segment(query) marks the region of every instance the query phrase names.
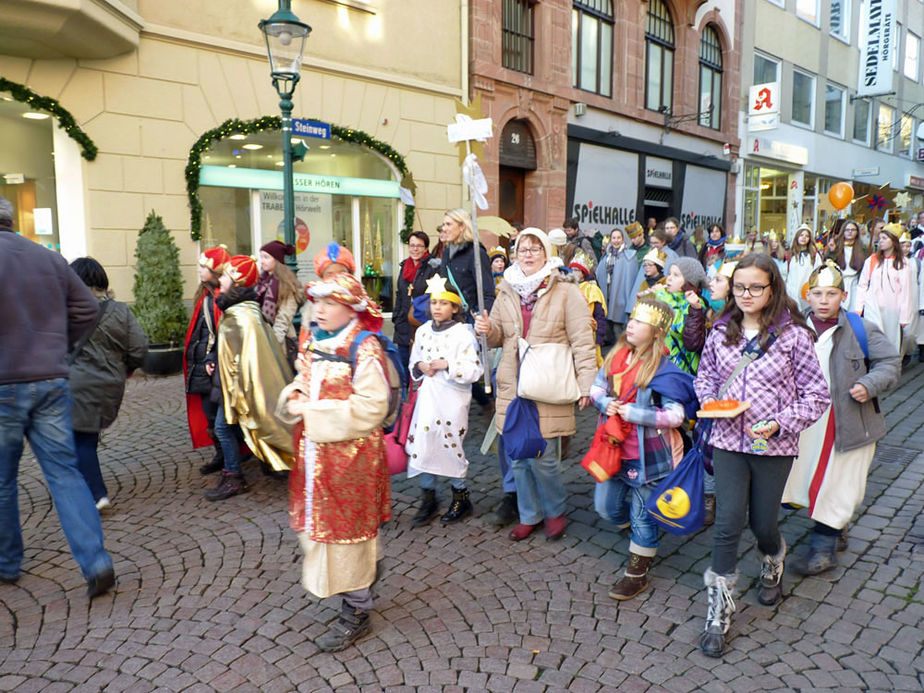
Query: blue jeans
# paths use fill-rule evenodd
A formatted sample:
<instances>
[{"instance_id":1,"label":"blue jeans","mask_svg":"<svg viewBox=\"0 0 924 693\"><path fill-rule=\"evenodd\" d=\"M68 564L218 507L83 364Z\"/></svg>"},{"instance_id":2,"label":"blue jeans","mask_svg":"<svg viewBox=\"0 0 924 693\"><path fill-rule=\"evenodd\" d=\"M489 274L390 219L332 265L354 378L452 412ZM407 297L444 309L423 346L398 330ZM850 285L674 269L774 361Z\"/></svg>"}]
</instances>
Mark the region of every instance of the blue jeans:
<instances>
[{"instance_id":1,"label":"blue jeans","mask_svg":"<svg viewBox=\"0 0 924 693\"><path fill-rule=\"evenodd\" d=\"M445 477L441 475L437 475L424 472L419 474L420 488L427 490L437 490L437 480L441 478L448 478L453 489L460 490L465 490L467 487L465 478Z\"/></svg>"},{"instance_id":2,"label":"blue jeans","mask_svg":"<svg viewBox=\"0 0 924 693\"><path fill-rule=\"evenodd\" d=\"M650 485L631 487L618 477L612 477L608 480L596 484L594 496L595 511L603 518L618 525L625 522L625 506L628 498L631 533L630 540L631 544L645 549L653 549L659 547L659 528L646 510L645 504L655 489Z\"/></svg>"},{"instance_id":3,"label":"blue jeans","mask_svg":"<svg viewBox=\"0 0 924 693\"><path fill-rule=\"evenodd\" d=\"M561 477L560 464L558 459L560 442L559 438L547 439L547 447L545 453L539 458L511 460L517 494L519 516L521 524L536 525L544 519L560 517L566 513L566 491Z\"/></svg>"},{"instance_id":4,"label":"blue jeans","mask_svg":"<svg viewBox=\"0 0 924 693\"><path fill-rule=\"evenodd\" d=\"M88 486L95 502L109 495L102 476L98 455L99 432L79 432L75 431L74 436L78 467Z\"/></svg>"},{"instance_id":5,"label":"blue jeans","mask_svg":"<svg viewBox=\"0 0 924 693\"><path fill-rule=\"evenodd\" d=\"M231 474L241 474L241 459L237 429L237 424L230 424L226 421L223 403L218 406L214 427L215 435L221 447L224 457L224 472Z\"/></svg>"},{"instance_id":6,"label":"blue jeans","mask_svg":"<svg viewBox=\"0 0 924 693\"><path fill-rule=\"evenodd\" d=\"M498 434L497 441L497 446L502 482L502 490L506 493L515 493L517 490L512 465L513 461L509 457L506 452L502 434Z\"/></svg>"},{"instance_id":7,"label":"blue jeans","mask_svg":"<svg viewBox=\"0 0 924 693\"><path fill-rule=\"evenodd\" d=\"M0 575L11 579L19 575L24 551L19 517L17 480L24 438L27 438L45 477L58 516L72 553L86 580L112 568L112 560L104 548L102 526L92 495L78 467L71 421L72 398L65 378L21 383L0 384Z\"/></svg>"}]
</instances>

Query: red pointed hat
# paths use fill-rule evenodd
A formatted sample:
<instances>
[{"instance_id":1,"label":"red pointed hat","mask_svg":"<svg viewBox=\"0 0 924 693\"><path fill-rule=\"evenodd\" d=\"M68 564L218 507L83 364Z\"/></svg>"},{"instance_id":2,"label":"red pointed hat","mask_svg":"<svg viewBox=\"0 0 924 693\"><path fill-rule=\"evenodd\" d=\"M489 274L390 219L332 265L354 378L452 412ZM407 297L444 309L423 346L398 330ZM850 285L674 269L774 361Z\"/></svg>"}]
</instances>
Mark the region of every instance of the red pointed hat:
<instances>
[{"instance_id":1,"label":"red pointed hat","mask_svg":"<svg viewBox=\"0 0 924 693\"><path fill-rule=\"evenodd\" d=\"M227 266L224 272L229 275L236 285L244 287L249 287L254 285L258 279L259 273L256 261L251 257L243 255L235 255L230 258Z\"/></svg>"},{"instance_id":2,"label":"red pointed hat","mask_svg":"<svg viewBox=\"0 0 924 693\"><path fill-rule=\"evenodd\" d=\"M217 274L221 274L224 270L231 257L224 244L206 250L201 253L198 260L198 264L207 268Z\"/></svg>"},{"instance_id":3,"label":"red pointed hat","mask_svg":"<svg viewBox=\"0 0 924 693\"><path fill-rule=\"evenodd\" d=\"M377 304L369 297L360 281L351 274L342 272L325 279L321 279L309 282L306 288L306 297L313 302L320 298L329 298L350 308L357 313L357 318L366 330L377 332L381 330L383 323L382 313Z\"/></svg>"}]
</instances>

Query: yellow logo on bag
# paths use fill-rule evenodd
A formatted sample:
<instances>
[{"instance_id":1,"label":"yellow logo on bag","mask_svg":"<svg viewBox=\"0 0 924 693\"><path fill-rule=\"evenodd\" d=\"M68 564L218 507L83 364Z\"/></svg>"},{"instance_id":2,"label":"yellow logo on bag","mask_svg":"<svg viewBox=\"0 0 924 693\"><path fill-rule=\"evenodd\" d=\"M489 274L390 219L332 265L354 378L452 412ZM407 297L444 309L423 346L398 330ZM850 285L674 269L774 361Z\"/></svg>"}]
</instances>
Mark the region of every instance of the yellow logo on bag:
<instances>
[{"instance_id":1,"label":"yellow logo on bag","mask_svg":"<svg viewBox=\"0 0 924 693\"><path fill-rule=\"evenodd\" d=\"M662 493L658 498L656 502L658 509L665 517L675 519L684 517L690 512L690 500L688 494L680 487L674 487Z\"/></svg>"}]
</instances>

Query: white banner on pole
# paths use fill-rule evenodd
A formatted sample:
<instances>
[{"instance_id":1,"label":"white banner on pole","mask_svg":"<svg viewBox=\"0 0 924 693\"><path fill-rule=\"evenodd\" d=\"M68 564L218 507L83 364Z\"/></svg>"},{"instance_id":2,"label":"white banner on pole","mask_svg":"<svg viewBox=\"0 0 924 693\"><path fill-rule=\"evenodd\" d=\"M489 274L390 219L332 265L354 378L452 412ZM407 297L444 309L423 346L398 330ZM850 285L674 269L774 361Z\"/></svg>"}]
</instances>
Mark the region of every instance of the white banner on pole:
<instances>
[{"instance_id":1,"label":"white banner on pole","mask_svg":"<svg viewBox=\"0 0 924 693\"><path fill-rule=\"evenodd\" d=\"M892 53L899 48L895 44L896 32L895 0L866 0L861 4L860 33L860 54L857 96L879 95L892 91Z\"/></svg>"}]
</instances>

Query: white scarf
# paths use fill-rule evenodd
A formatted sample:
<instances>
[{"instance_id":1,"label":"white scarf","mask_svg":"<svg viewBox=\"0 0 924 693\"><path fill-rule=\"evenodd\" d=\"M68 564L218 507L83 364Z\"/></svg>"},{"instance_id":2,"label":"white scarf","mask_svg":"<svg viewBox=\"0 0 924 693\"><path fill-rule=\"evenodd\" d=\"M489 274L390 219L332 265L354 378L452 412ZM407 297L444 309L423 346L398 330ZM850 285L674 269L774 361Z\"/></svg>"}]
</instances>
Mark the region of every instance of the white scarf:
<instances>
[{"instance_id":1,"label":"white scarf","mask_svg":"<svg viewBox=\"0 0 924 693\"><path fill-rule=\"evenodd\" d=\"M563 265L562 260L556 256L548 260L543 267L536 272L528 276L525 274L517 261L505 270L503 276L505 281L523 298L527 298L536 292L541 283L549 276L552 270Z\"/></svg>"}]
</instances>

